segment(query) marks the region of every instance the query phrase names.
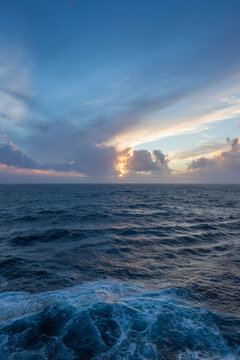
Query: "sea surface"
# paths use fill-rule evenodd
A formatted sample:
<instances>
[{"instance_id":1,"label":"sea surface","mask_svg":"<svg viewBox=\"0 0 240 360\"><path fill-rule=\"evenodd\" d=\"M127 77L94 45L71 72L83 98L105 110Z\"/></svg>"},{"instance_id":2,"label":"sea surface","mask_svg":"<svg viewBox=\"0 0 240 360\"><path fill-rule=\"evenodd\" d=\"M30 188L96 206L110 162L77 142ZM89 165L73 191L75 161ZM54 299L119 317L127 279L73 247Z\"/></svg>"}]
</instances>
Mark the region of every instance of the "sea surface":
<instances>
[{"instance_id":1,"label":"sea surface","mask_svg":"<svg viewBox=\"0 0 240 360\"><path fill-rule=\"evenodd\" d=\"M240 360L240 185L93 185L0 185L0 360L25 360L89 360Z\"/></svg>"}]
</instances>

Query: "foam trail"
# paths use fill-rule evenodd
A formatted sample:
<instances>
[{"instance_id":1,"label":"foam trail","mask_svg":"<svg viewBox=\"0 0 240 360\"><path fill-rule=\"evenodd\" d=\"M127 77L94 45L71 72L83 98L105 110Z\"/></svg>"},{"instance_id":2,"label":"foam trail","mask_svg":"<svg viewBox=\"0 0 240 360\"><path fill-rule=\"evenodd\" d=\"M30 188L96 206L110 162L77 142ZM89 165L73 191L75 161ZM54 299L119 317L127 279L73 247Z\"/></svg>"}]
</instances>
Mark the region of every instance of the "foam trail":
<instances>
[{"instance_id":1,"label":"foam trail","mask_svg":"<svg viewBox=\"0 0 240 360\"><path fill-rule=\"evenodd\" d=\"M220 314L198 305L197 299L185 290L180 288L170 288L154 291L135 284L130 284L104 280L100 281L88 282L71 288L32 295L27 293L6 293L0 295L0 312L1 316L0 341L0 359L17 360L21 359L32 360L59 359L130 360L166 360L238 360L240 356L240 342L239 338L240 318L235 315Z\"/></svg>"}]
</instances>

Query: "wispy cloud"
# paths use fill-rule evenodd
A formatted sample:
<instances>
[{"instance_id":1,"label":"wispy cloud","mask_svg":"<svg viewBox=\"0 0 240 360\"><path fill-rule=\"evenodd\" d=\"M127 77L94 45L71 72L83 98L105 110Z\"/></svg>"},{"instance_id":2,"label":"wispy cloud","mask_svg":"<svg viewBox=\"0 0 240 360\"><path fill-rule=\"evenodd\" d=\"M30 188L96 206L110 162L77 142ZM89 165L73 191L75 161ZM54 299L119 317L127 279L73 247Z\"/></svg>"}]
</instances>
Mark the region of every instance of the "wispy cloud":
<instances>
[{"instance_id":1,"label":"wispy cloud","mask_svg":"<svg viewBox=\"0 0 240 360\"><path fill-rule=\"evenodd\" d=\"M148 119L142 119L141 123L135 126L131 125L125 130L119 133L108 141L105 143L122 148L142 144L158 140L165 137L170 137L185 134L189 134L203 131L209 124L233 118L238 118L240 115L240 90L238 95L231 99L229 98L227 103L223 104L221 96L219 96L217 104L215 98L214 103L215 109L210 109L213 105L209 94L205 94L205 104L200 94L201 108L198 104L197 108L194 103L199 102L199 99L188 97L189 103L183 95L181 107L174 107L175 103L168 103L167 110L162 113L164 114L159 113L149 117ZM185 116L188 112L192 112L192 116ZM179 97L179 102L181 101Z\"/></svg>"},{"instance_id":2,"label":"wispy cloud","mask_svg":"<svg viewBox=\"0 0 240 360\"><path fill-rule=\"evenodd\" d=\"M168 156L170 160L176 161L181 160L185 160L192 159L198 157L202 155L206 156L213 155L227 148L227 146L228 146L226 142L216 143L212 143L206 142L208 143L203 143L199 146L193 149L189 150L175 151L169 152Z\"/></svg>"},{"instance_id":3,"label":"wispy cloud","mask_svg":"<svg viewBox=\"0 0 240 360\"><path fill-rule=\"evenodd\" d=\"M23 50L19 48L15 48L5 47L0 50L0 74L0 123L1 129L12 130L24 119L29 115L28 103L31 99L33 95L30 85L30 75L29 77L30 66L26 60Z\"/></svg>"}]
</instances>

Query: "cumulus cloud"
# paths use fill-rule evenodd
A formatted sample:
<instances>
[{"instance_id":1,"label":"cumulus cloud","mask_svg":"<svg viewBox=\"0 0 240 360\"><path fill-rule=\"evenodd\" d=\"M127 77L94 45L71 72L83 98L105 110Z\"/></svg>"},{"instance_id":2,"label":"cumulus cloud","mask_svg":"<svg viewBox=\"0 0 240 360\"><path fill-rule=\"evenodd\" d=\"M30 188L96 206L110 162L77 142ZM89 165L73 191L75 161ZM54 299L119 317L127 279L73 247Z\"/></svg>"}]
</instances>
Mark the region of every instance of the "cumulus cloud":
<instances>
[{"instance_id":1,"label":"cumulus cloud","mask_svg":"<svg viewBox=\"0 0 240 360\"><path fill-rule=\"evenodd\" d=\"M232 140L229 138L225 139L230 146L231 147L227 150L222 152L218 155L212 158L201 157L196 160L194 160L188 165L188 169L190 170L211 169L209 168L228 169L239 169L240 171L240 147L239 138L235 138Z\"/></svg>"},{"instance_id":2,"label":"cumulus cloud","mask_svg":"<svg viewBox=\"0 0 240 360\"><path fill-rule=\"evenodd\" d=\"M231 139L227 137L227 141L231 146L230 150L222 152L221 156L222 160L222 164L223 163L225 167L230 168L240 169L240 147L239 138L236 138L231 141Z\"/></svg>"},{"instance_id":3,"label":"cumulus cloud","mask_svg":"<svg viewBox=\"0 0 240 360\"><path fill-rule=\"evenodd\" d=\"M188 169L190 170L194 170L202 168L206 168L211 166L215 166L216 164L216 160L214 159L210 159L203 157L201 157L196 160L194 160L188 165Z\"/></svg>"},{"instance_id":4,"label":"cumulus cloud","mask_svg":"<svg viewBox=\"0 0 240 360\"><path fill-rule=\"evenodd\" d=\"M147 151L149 150L134 150L132 156L131 156L127 159L126 168L127 171L142 172L158 172L169 171L168 164L168 159L166 159L165 155L159 150L155 150L152 152Z\"/></svg>"}]
</instances>

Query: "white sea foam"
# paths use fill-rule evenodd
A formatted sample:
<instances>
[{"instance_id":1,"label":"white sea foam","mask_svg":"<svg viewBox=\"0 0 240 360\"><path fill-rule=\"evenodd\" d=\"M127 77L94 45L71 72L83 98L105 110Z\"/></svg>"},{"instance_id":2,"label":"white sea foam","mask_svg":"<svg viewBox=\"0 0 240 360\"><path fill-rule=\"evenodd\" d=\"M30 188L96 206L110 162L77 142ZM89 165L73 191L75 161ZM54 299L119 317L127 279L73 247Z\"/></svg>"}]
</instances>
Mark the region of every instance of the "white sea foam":
<instances>
[{"instance_id":1,"label":"white sea foam","mask_svg":"<svg viewBox=\"0 0 240 360\"><path fill-rule=\"evenodd\" d=\"M233 340L229 342L229 336L234 340L240 322L239 318L210 311L196 304L190 294L180 288L169 288L157 291L134 284L129 284L103 280L101 281L87 282L77 286L66 289L37 294L19 293L6 293L0 295L1 331L1 352L4 359L50 359L54 358L61 359L136 360L163 360L167 359L180 360L239 360L240 351L238 342Z\"/></svg>"}]
</instances>

